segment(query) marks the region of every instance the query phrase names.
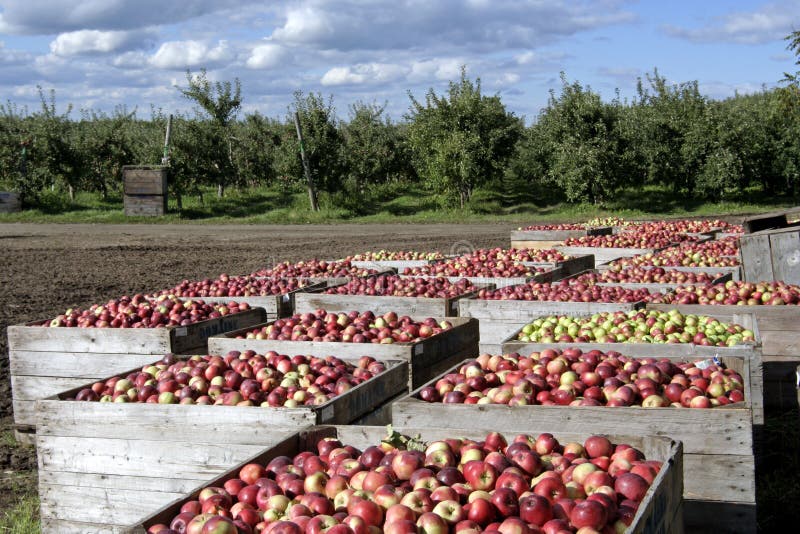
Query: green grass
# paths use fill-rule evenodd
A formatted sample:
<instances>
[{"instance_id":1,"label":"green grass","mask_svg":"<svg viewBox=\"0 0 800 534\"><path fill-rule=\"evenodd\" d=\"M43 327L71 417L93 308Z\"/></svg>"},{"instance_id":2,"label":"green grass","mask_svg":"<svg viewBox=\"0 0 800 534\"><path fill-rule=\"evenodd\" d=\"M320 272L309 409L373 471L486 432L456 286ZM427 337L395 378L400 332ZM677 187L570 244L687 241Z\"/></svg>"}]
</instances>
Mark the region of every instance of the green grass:
<instances>
[{"instance_id":1,"label":"green grass","mask_svg":"<svg viewBox=\"0 0 800 534\"><path fill-rule=\"evenodd\" d=\"M10 510L0 512L0 534L31 534L40 532L39 513L39 498L35 495L26 495L20 499Z\"/></svg>"},{"instance_id":2,"label":"green grass","mask_svg":"<svg viewBox=\"0 0 800 534\"><path fill-rule=\"evenodd\" d=\"M36 206L15 214L0 214L0 222L101 223L196 223L217 224L232 223L255 224L366 223L409 223L496 222L517 223L571 221L614 215L630 218L729 215L753 214L795 205L799 199L786 197L775 198L754 189L725 200L705 201L694 197L677 195L663 188L649 187L627 190L602 205L582 203L572 204L551 200L546 192L532 191L506 194L490 190L478 190L464 209L448 207L440 196L419 186L393 184L375 187L367 199L348 194L320 195L321 210L315 213L310 211L306 192L297 189L257 188L244 191L229 190L224 198L218 198L212 189L204 190L202 202L196 195L183 197L183 210L178 211L175 199L170 197L168 214L162 218L139 217L125 217L120 194L102 200L98 194L80 192L71 203L64 192L47 191Z\"/></svg>"}]
</instances>

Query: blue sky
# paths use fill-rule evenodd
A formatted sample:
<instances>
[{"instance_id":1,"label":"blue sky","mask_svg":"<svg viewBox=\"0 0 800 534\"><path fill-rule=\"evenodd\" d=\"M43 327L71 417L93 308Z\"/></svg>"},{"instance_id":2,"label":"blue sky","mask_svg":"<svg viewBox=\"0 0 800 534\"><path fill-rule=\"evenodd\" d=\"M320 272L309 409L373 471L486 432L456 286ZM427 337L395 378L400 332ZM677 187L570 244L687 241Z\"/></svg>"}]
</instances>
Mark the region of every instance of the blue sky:
<instances>
[{"instance_id":1,"label":"blue sky","mask_svg":"<svg viewBox=\"0 0 800 534\"><path fill-rule=\"evenodd\" d=\"M185 71L206 68L212 80L242 80L245 112L257 110L269 116L284 117L295 90L332 95L339 116L347 119L349 105L357 101L386 103L389 114L397 120L409 109L408 91L421 98L429 87L442 93L464 64L471 78L481 77L484 93L498 93L511 111L531 121L546 104L549 90L559 90L559 73L588 85L610 100L618 88L623 99L635 96L636 79L656 69L671 82L697 80L703 93L714 99L774 86L784 73L800 70L782 38L800 26L800 0L755 1L741 0L650 1L422 0L306 0L259 2L221 0L0 0L0 97L35 111L38 105L37 86L55 90L60 112L71 102L77 110L88 108L109 112L121 104L147 118L151 104L168 112L191 110L191 104L181 97L175 86L185 84Z\"/></svg>"}]
</instances>

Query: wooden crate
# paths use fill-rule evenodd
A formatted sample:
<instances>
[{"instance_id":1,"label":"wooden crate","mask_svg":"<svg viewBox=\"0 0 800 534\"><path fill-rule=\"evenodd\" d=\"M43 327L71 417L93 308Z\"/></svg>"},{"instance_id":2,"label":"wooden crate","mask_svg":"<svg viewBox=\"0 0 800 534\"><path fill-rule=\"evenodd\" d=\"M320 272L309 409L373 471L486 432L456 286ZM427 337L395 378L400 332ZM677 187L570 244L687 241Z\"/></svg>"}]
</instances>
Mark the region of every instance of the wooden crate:
<instances>
[{"instance_id":1,"label":"wooden crate","mask_svg":"<svg viewBox=\"0 0 800 534\"><path fill-rule=\"evenodd\" d=\"M460 280L465 279L469 281L474 285L481 285L485 286L492 285L498 288L522 284L533 281L538 282L552 282L560 280L564 277L561 267L546 263L548 270L536 273L532 276L528 277L475 277L453 276L443 277L454 283ZM400 275L404 278L419 278L426 276L414 275ZM531 264L538 266L546 264Z\"/></svg>"},{"instance_id":2,"label":"wooden crate","mask_svg":"<svg viewBox=\"0 0 800 534\"><path fill-rule=\"evenodd\" d=\"M335 354L341 358L368 355L380 360L402 360L409 363L408 388L410 390L429 380L457 362L478 355L478 323L475 319L455 317L444 318L438 317L437 321L447 320L453 324L453 328L433 336L414 343L396 343L390 344L269 340L247 339L237 339L236 336L245 334L254 329L269 325L267 323L209 338L209 352L223 354L233 350L254 350L259 353L274 350L279 352L320 356Z\"/></svg>"},{"instance_id":3,"label":"wooden crate","mask_svg":"<svg viewBox=\"0 0 800 534\"><path fill-rule=\"evenodd\" d=\"M125 195L123 199L124 214L127 216L162 216L166 214L168 210L167 206L168 202L167 196L155 195Z\"/></svg>"},{"instance_id":4,"label":"wooden crate","mask_svg":"<svg viewBox=\"0 0 800 534\"><path fill-rule=\"evenodd\" d=\"M785 228L788 225L787 214L784 210L779 212L774 212L761 214L745 218L742 224L745 234L750 234L766 230Z\"/></svg>"},{"instance_id":5,"label":"wooden crate","mask_svg":"<svg viewBox=\"0 0 800 534\"><path fill-rule=\"evenodd\" d=\"M581 230L515 230L511 232L511 248L522 249L547 249L562 245L565 240L571 238L578 238L593 235L611 235L613 231L612 227L594 227Z\"/></svg>"},{"instance_id":6,"label":"wooden crate","mask_svg":"<svg viewBox=\"0 0 800 534\"><path fill-rule=\"evenodd\" d=\"M684 450L684 500L755 503L755 464L753 446L753 417L750 360L736 356L720 356L724 364L742 374L744 382L745 401L724 408L698 409L623 407L582 407L533 405L517 406L490 404L481 405L428 403L419 399L419 389L392 405L392 424L399 426L437 427L455 425L462 421L469 421L471 426L477 429L505 432L583 432L593 434L610 434L623 428L626 434L664 436L682 442ZM686 356L661 356L658 351L641 344L617 349L627 355L639 357L649 356L664 357L674 361L687 361ZM458 364L448 372L457 372ZM435 379L426 385L435 385ZM574 344L579 347L590 345Z\"/></svg>"},{"instance_id":7,"label":"wooden crate","mask_svg":"<svg viewBox=\"0 0 800 534\"><path fill-rule=\"evenodd\" d=\"M730 275L731 279L735 281L741 280L740 267L738 266L724 267L697 267L675 266L664 266L642 265L641 268L646 269L650 269L661 268L669 270L675 270L685 272L702 273L715 274L719 276L725 276ZM596 267L598 271L608 270L612 268L611 261Z\"/></svg>"},{"instance_id":8,"label":"wooden crate","mask_svg":"<svg viewBox=\"0 0 800 534\"><path fill-rule=\"evenodd\" d=\"M8 192L0 191L0 213L13 213L21 211L21 202L19 194L15 192Z\"/></svg>"},{"instance_id":9,"label":"wooden crate","mask_svg":"<svg viewBox=\"0 0 800 534\"><path fill-rule=\"evenodd\" d=\"M316 291L327 288L327 284L323 282L312 283L287 293L279 295L251 296L227 296L217 297L201 296L195 298L209 302L245 302L255 307L259 307L264 309L266 314L265 320L273 320L281 318L289 317L295 313L295 301L296 295L308 291ZM181 298L191 298L189 297L178 297Z\"/></svg>"},{"instance_id":10,"label":"wooden crate","mask_svg":"<svg viewBox=\"0 0 800 534\"><path fill-rule=\"evenodd\" d=\"M778 280L793 284L800 284L800 225L782 229L766 231L743 235L739 238L740 246L741 265L744 280L752 282Z\"/></svg>"},{"instance_id":11,"label":"wooden crate","mask_svg":"<svg viewBox=\"0 0 800 534\"><path fill-rule=\"evenodd\" d=\"M300 292L295 295L295 313L306 313L321 309L334 313L347 312L354 310L370 310L376 314L382 314L393 311L400 315L442 317L453 317L458 316L458 303L460 299L467 298L475 295L476 291L470 291L451 298L442 298L409 297L386 295L353 295L327 294L323 292ZM476 288L494 287L490 284L477 284Z\"/></svg>"},{"instance_id":12,"label":"wooden crate","mask_svg":"<svg viewBox=\"0 0 800 534\"><path fill-rule=\"evenodd\" d=\"M149 195L166 196L168 191L168 167L164 166L122 166L124 194L133 196L144 195Z\"/></svg>"},{"instance_id":13,"label":"wooden crate","mask_svg":"<svg viewBox=\"0 0 800 534\"><path fill-rule=\"evenodd\" d=\"M564 254L572 256L583 255L593 255L595 262L594 266L595 268L603 264L619 258L630 257L650 253L654 253L663 249L659 248L615 248L568 246L555 247Z\"/></svg>"},{"instance_id":14,"label":"wooden crate","mask_svg":"<svg viewBox=\"0 0 800 534\"><path fill-rule=\"evenodd\" d=\"M712 315L726 321L734 321L743 314L753 315L758 331L762 348L764 392L763 391L765 408L782 410L793 409L797 407L795 379L795 368L800 362L800 306L780 306L758 305L754 306L720 305L647 304L646 309L664 310L675 309L687 314Z\"/></svg>"},{"instance_id":15,"label":"wooden crate","mask_svg":"<svg viewBox=\"0 0 800 534\"><path fill-rule=\"evenodd\" d=\"M37 449L39 460L39 491L44 531L63 532L61 528L95 532L132 523L215 476L302 428L318 424L348 424L405 390L407 383L407 362L386 361L386 371L319 406L290 408L276 408L134 403L105 403L62 400L77 393L79 388L37 402Z\"/></svg>"},{"instance_id":16,"label":"wooden crate","mask_svg":"<svg viewBox=\"0 0 800 534\"><path fill-rule=\"evenodd\" d=\"M154 357L169 353L207 352L207 339L214 335L260 323L267 319L263 308L253 308L243 312L179 327L126 329L116 328L78 328L20 325L8 327L9 361L15 424L21 432L31 430L35 422L35 401L81 385L90 380L98 380L153 361Z\"/></svg>"},{"instance_id":17,"label":"wooden crate","mask_svg":"<svg viewBox=\"0 0 800 534\"><path fill-rule=\"evenodd\" d=\"M692 285L692 283L631 283L609 282L598 282L597 286L616 286L629 289L646 289L652 293L668 293L673 291L679 287L687 285ZM708 273L719 275L712 280L711 284L723 284L733 279L731 271L726 273Z\"/></svg>"},{"instance_id":18,"label":"wooden crate","mask_svg":"<svg viewBox=\"0 0 800 534\"><path fill-rule=\"evenodd\" d=\"M728 347L704 346L687 343L527 343L516 340L519 329L502 344L502 353L516 352L522 355L548 348L565 348L569 346L578 346L590 350L595 349L605 352L612 350L622 352L628 351L632 355L638 355L638 351L646 349L649 354L664 357L678 357L704 359L716 356L736 356L747 359L749 363L751 396L750 401L753 413L753 422L759 432L764 422L764 380L762 366L762 350L757 325L753 316L747 313L733 317L734 322L753 330L756 335L756 344L745 344ZM726 320L724 316L709 313L707 314L721 320Z\"/></svg>"},{"instance_id":19,"label":"wooden crate","mask_svg":"<svg viewBox=\"0 0 800 534\"><path fill-rule=\"evenodd\" d=\"M632 524L625 532L632 534L681 532L682 447L680 443L666 438L610 435L610 439L615 442L625 442L642 450L647 458L662 461L663 466L640 506ZM248 462L268 463L271 459L281 455L292 456L302 451L315 449L316 443L324 437L336 437L343 443L362 449L379 443L386 434L386 429L382 427L354 426L316 427L296 433L278 444L249 459ZM151 515L127 530L126 534L144 534L149 527L159 523L167 523L178 513L185 502L196 498L202 487L198 487L184 499L168 504L160 511ZM419 435L425 442L456 436L482 440L486 435L473 429L459 429L402 427L395 430L411 436ZM562 442L577 441L583 442L588 435L584 432L576 433L557 432L554 436ZM238 477L238 471L244 463L206 484L220 486L228 479Z\"/></svg>"},{"instance_id":20,"label":"wooden crate","mask_svg":"<svg viewBox=\"0 0 800 534\"><path fill-rule=\"evenodd\" d=\"M411 268L420 267L437 263L444 260L373 260L367 261L351 260L351 265L358 268L371 268L380 270L387 269L391 269L401 274L405 268Z\"/></svg>"},{"instance_id":21,"label":"wooden crate","mask_svg":"<svg viewBox=\"0 0 800 534\"><path fill-rule=\"evenodd\" d=\"M502 344L513 334L537 317L554 314L561 315L587 315L607 311L630 311L644 306L643 302L629 303L571 302L547 301L492 300L470 298L459 300L459 316L478 319L480 340L480 352L499 353L503 350Z\"/></svg>"}]
</instances>

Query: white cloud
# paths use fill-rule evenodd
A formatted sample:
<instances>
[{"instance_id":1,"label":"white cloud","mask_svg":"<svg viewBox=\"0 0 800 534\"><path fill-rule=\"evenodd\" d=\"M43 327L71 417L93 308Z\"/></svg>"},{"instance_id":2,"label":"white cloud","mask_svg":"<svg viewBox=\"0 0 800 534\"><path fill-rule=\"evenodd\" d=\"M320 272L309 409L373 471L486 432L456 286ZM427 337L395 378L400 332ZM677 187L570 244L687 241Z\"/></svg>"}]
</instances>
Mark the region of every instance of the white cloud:
<instances>
[{"instance_id":1,"label":"white cloud","mask_svg":"<svg viewBox=\"0 0 800 534\"><path fill-rule=\"evenodd\" d=\"M86 54L100 54L113 52L142 45L147 35L143 32L109 31L87 30L79 30L58 35L50 44L51 53L61 56L70 56Z\"/></svg>"},{"instance_id":2,"label":"white cloud","mask_svg":"<svg viewBox=\"0 0 800 534\"><path fill-rule=\"evenodd\" d=\"M204 42L193 40L173 41L163 43L149 61L153 66L164 69L182 69L194 67L213 67L233 60L234 56L228 45L227 41L222 40L213 48Z\"/></svg>"},{"instance_id":3,"label":"white cloud","mask_svg":"<svg viewBox=\"0 0 800 534\"><path fill-rule=\"evenodd\" d=\"M30 62L32 58L30 53L20 50L11 49L6 47L4 42L0 40L0 65L16 65Z\"/></svg>"},{"instance_id":4,"label":"white cloud","mask_svg":"<svg viewBox=\"0 0 800 534\"><path fill-rule=\"evenodd\" d=\"M320 83L324 86L331 86L356 84L383 84L397 81L402 78L409 72L409 68L400 65L380 63L372 63L370 64L361 64L350 67L335 67L328 70L321 78Z\"/></svg>"},{"instance_id":5,"label":"white cloud","mask_svg":"<svg viewBox=\"0 0 800 534\"><path fill-rule=\"evenodd\" d=\"M726 42L749 45L766 43L781 40L793 30L793 23L800 13L800 2L794 0L778 4L774 3L765 5L758 10L750 12L738 12L715 18L713 22L699 28L685 28L672 25L666 25L662 28L668 35L698 43L707 42Z\"/></svg>"},{"instance_id":6,"label":"white cloud","mask_svg":"<svg viewBox=\"0 0 800 534\"><path fill-rule=\"evenodd\" d=\"M251 69L268 69L278 67L285 64L290 61L290 55L284 47L271 43L264 43L253 48L246 62L246 66Z\"/></svg>"}]
</instances>

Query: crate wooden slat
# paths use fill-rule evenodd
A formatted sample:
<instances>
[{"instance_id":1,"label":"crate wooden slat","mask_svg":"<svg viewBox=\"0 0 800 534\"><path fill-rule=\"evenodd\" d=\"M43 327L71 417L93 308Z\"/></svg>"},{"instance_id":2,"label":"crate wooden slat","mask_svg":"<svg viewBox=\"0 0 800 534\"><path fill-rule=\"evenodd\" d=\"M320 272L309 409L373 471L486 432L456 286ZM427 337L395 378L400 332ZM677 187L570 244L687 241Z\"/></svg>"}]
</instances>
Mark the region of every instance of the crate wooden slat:
<instances>
[{"instance_id":1,"label":"crate wooden slat","mask_svg":"<svg viewBox=\"0 0 800 534\"><path fill-rule=\"evenodd\" d=\"M595 262L595 258L593 254L586 254L582 255L574 255L556 263L542 262L529 262L525 261L521 262L524 266L544 268L548 271L558 268L551 280L541 280L544 281L556 281L561 279L570 277L580 272L594 268ZM555 275L559 276L556 279Z\"/></svg>"},{"instance_id":2,"label":"crate wooden slat","mask_svg":"<svg viewBox=\"0 0 800 534\"><path fill-rule=\"evenodd\" d=\"M266 314L266 320L272 320L291 316L294 312L296 295L303 292L322 290L327 287L327 282L315 282L281 295L231 296L222 296L218 297L202 296L194 298L210 302L224 303L227 302L246 302L252 306L264 308ZM189 297L179 297L182 298L191 298Z\"/></svg>"},{"instance_id":3,"label":"crate wooden slat","mask_svg":"<svg viewBox=\"0 0 800 534\"><path fill-rule=\"evenodd\" d=\"M781 306L759 305L752 306L718 305L647 304L647 309L663 310L677 309L683 313L689 313L701 315L712 315L727 321L733 321L742 314L748 314L754 317L760 338L762 349L764 392L764 403L767 408L792 409L796 407L794 372L795 368L800 362L800 306Z\"/></svg>"},{"instance_id":4,"label":"crate wooden slat","mask_svg":"<svg viewBox=\"0 0 800 534\"><path fill-rule=\"evenodd\" d=\"M408 386L409 390L430 379L460 360L478 355L478 323L475 319L456 317L442 318L438 316L437 321L446 320L453 324L453 328L414 343L396 343L390 344L268 340L248 339L236 339L236 335L246 335L249 331L268 325L264 324L214 337L209 339L209 352L224 354L232 350L254 350L261 353L271 350L286 353L325 356L333 354L343 358L349 357L354 358L367 354L378 359L402 360L409 363L408 374Z\"/></svg>"},{"instance_id":5,"label":"crate wooden slat","mask_svg":"<svg viewBox=\"0 0 800 534\"><path fill-rule=\"evenodd\" d=\"M673 291L679 287L694 284L690 282L682 283L647 283L625 282L599 282L595 285L602 286L615 286L628 289L646 289L652 293L660 292L665 293ZM732 279L732 272L717 275L710 283L713 284L723 284Z\"/></svg>"},{"instance_id":6,"label":"crate wooden slat","mask_svg":"<svg viewBox=\"0 0 800 534\"><path fill-rule=\"evenodd\" d=\"M629 443L643 451L647 458L662 461L664 465L641 504L633 523L626 532L633 534L643 534L647 532L679 532L682 521L681 496L682 490L682 447L680 443L664 438L611 435L612 441ZM381 427L355 426L315 427L291 436L277 445L258 454L246 461L267 463L271 459L280 455L292 456L303 450L310 450L323 437L336 437L344 443L361 449L378 443L385 435L386 429ZM181 505L186 501L196 497L202 487L198 487L184 499L171 503L166 503L163 509L145 518L137 524L130 526L125 534L144 534L147 528L158 523L166 523L179 512ZM481 439L486 435L471 429L453 429L403 427L395 429L408 435L420 435L422 439L428 441L457 436ZM559 432L555 436L563 442L584 440L589 435L585 433L578 434ZM236 476L241 465L207 484L220 485L226 480Z\"/></svg>"},{"instance_id":7,"label":"crate wooden slat","mask_svg":"<svg viewBox=\"0 0 800 534\"><path fill-rule=\"evenodd\" d=\"M408 372L405 361L388 361L384 372L319 406L289 408L82 402L63 400L74 395L80 388L36 402L37 429L36 442L39 461L41 512L43 519L76 523L125 525L138 519L238 463L289 434L310 425L329 423L346 424L362 417L406 389ZM74 506L75 499L81 497L82 506Z\"/></svg>"},{"instance_id":8,"label":"crate wooden slat","mask_svg":"<svg viewBox=\"0 0 800 534\"><path fill-rule=\"evenodd\" d=\"M567 239L572 238L578 238L593 235L610 235L614 232L612 227L593 227L580 230L515 230L511 232L511 247L519 249L545 249L560 245Z\"/></svg>"},{"instance_id":9,"label":"crate wooden slat","mask_svg":"<svg viewBox=\"0 0 800 534\"><path fill-rule=\"evenodd\" d=\"M617 303L538 301L500 300L486 300L473 298L459 300L459 315L463 317L471 317L479 320L479 327L481 352L492 352L496 353L502 351L502 343L507 340L509 336L537 317L550 314L587 315L605 311L628 311L642 307L644 303Z\"/></svg>"},{"instance_id":10,"label":"crate wooden slat","mask_svg":"<svg viewBox=\"0 0 800 534\"><path fill-rule=\"evenodd\" d=\"M29 427L35 424L34 401L78 386L91 379L99 380L134 367L148 364L164 353L206 352L208 336L262 322L267 318L263 308L253 308L239 313L211 319L180 327L127 329L109 328L46 327L25 325L8 326L9 359L15 424Z\"/></svg>"},{"instance_id":11,"label":"crate wooden slat","mask_svg":"<svg viewBox=\"0 0 800 534\"><path fill-rule=\"evenodd\" d=\"M164 166L122 166L123 182L124 195L159 195L163 196L167 194L167 186L168 168Z\"/></svg>"},{"instance_id":12,"label":"crate wooden slat","mask_svg":"<svg viewBox=\"0 0 800 534\"><path fill-rule=\"evenodd\" d=\"M748 217L744 219L742 225L746 234L750 234L765 230L785 228L788 223L786 212L772 212Z\"/></svg>"}]
</instances>

